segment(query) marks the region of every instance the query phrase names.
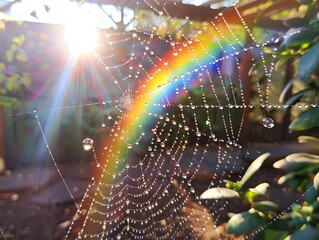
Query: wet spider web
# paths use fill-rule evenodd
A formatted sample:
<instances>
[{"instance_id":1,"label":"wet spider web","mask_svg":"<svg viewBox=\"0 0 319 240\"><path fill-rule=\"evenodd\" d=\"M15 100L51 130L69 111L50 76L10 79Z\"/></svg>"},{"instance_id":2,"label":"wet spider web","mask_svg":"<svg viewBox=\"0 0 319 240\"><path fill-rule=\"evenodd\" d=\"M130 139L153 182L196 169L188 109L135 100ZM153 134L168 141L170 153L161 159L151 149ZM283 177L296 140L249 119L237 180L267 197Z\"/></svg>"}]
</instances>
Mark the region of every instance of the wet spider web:
<instances>
[{"instance_id":1,"label":"wet spider web","mask_svg":"<svg viewBox=\"0 0 319 240\"><path fill-rule=\"evenodd\" d=\"M156 13L156 17L151 19L136 15L130 31L106 31L105 40L100 47L106 49L103 54L97 52L96 56L115 92L105 92L105 99L88 104L77 104L59 109L98 107L103 116L95 132L103 130L102 143L95 145L96 133L83 140L84 150L92 152L96 168L89 185L81 201L75 199L61 171L47 138L47 132L42 121L48 121L45 114L37 110L31 113L37 124L42 139L58 173L78 209L63 239L188 239L182 232L192 217L200 226L202 222L210 222L211 216L218 225L221 213L226 210L229 204L227 200L217 200L208 205L199 198L201 192L196 189L196 181L201 173L202 166L208 164L211 169L211 179L208 187L223 186L223 180L241 176L245 158L251 153L242 147L241 138L248 120L247 115L256 109L260 110L260 125L268 129L274 127L274 119L265 116L267 111L273 109L283 109L289 107L270 102L269 95L274 63L266 64L263 47L279 42L279 37L270 37L262 43L258 43L252 31L246 24L235 5L228 8L234 12L231 25L221 12L211 21L201 25L184 18L191 28L186 32L171 32L163 27L164 36L159 36L157 31L164 19L170 21L174 19L167 12L164 3L148 4ZM246 73L242 71L244 62L252 63L258 60L264 62L263 67L256 70L256 75L262 73L266 76L266 83L253 82L256 92L256 102L248 102L245 83ZM184 209L190 201L202 204L207 215L200 217L194 217L194 209ZM208 229L197 226L192 230L200 240ZM147 32L134 23L139 22L148 27ZM119 57L119 50L125 45L125 53ZM160 52L154 42L167 50Z\"/></svg>"}]
</instances>

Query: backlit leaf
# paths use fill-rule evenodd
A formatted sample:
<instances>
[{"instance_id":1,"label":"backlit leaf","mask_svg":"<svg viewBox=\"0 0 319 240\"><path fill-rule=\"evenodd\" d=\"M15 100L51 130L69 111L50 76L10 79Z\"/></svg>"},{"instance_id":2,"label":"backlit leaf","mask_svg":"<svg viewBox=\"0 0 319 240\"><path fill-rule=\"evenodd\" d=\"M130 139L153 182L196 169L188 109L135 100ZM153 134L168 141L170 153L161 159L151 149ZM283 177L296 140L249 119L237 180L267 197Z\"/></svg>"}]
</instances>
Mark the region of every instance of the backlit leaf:
<instances>
[{"instance_id":1,"label":"backlit leaf","mask_svg":"<svg viewBox=\"0 0 319 240\"><path fill-rule=\"evenodd\" d=\"M313 108L312 108L302 113L296 118L292 121L289 127L290 130L295 131L300 131L309 129L315 127L319 125L319 108L317 107Z\"/></svg>"},{"instance_id":2,"label":"backlit leaf","mask_svg":"<svg viewBox=\"0 0 319 240\"><path fill-rule=\"evenodd\" d=\"M8 62L12 62L13 60L14 55L14 51L12 50L7 50L6 53L6 58Z\"/></svg>"},{"instance_id":3,"label":"backlit leaf","mask_svg":"<svg viewBox=\"0 0 319 240\"><path fill-rule=\"evenodd\" d=\"M269 157L270 155L270 153L264 153L252 162L252 163L248 168L240 181L238 182L240 186L243 186L256 172L262 165L265 159Z\"/></svg>"},{"instance_id":4,"label":"backlit leaf","mask_svg":"<svg viewBox=\"0 0 319 240\"><path fill-rule=\"evenodd\" d=\"M28 59L26 52L24 49L19 49L17 52L16 58L18 58L16 59L22 62L26 62Z\"/></svg>"},{"instance_id":5,"label":"backlit leaf","mask_svg":"<svg viewBox=\"0 0 319 240\"><path fill-rule=\"evenodd\" d=\"M0 105L5 106L9 106L13 104L15 101L16 103L16 98L6 96L0 95Z\"/></svg>"},{"instance_id":6,"label":"backlit leaf","mask_svg":"<svg viewBox=\"0 0 319 240\"><path fill-rule=\"evenodd\" d=\"M243 212L235 215L231 217L226 226L226 230L228 233L239 234L247 234L252 232L253 231L266 224L266 220L260 216L256 213Z\"/></svg>"},{"instance_id":7,"label":"backlit leaf","mask_svg":"<svg viewBox=\"0 0 319 240\"><path fill-rule=\"evenodd\" d=\"M212 188L207 190L202 194L201 194L200 198L203 199L215 199L226 198L230 198L239 197L239 193L233 190L226 188Z\"/></svg>"}]
</instances>

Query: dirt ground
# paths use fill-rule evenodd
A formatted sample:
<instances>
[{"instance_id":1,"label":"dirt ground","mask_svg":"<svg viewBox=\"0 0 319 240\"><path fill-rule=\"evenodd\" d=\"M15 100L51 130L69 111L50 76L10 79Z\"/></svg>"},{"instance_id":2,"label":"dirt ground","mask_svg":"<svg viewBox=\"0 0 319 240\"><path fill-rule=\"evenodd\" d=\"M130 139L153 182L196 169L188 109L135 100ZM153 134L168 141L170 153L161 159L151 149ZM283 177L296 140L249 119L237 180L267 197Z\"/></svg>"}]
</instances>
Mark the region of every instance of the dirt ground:
<instances>
[{"instance_id":1,"label":"dirt ground","mask_svg":"<svg viewBox=\"0 0 319 240\"><path fill-rule=\"evenodd\" d=\"M50 204L41 204L30 201L36 191L31 188L20 191L4 192L0 193L0 224L3 234L1 239L30 240L37 240L50 239L54 240L63 239L68 228L75 213L76 209L74 202L68 201L62 203ZM179 216L187 216L187 220L185 224L177 234L177 239L199 239L203 240L216 239L242 239L242 237L229 235L225 233L225 223L228 219L227 212L240 212L248 209L248 205L238 200L220 201L216 203L210 200L198 204L194 199L188 201L179 211ZM277 185L276 181L282 173L272 169L266 168L260 170L259 174L255 176L252 182L256 184L266 181L271 183L270 194L270 198L277 202L282 209L284 209L296 200L300 196L296 193L290 194L286 188ZM194 183L196 193L199 195L208 188L208 182L201 182L199 183ZM217 223L212 216L218 216Z\"/></svg>"}]
</instances>

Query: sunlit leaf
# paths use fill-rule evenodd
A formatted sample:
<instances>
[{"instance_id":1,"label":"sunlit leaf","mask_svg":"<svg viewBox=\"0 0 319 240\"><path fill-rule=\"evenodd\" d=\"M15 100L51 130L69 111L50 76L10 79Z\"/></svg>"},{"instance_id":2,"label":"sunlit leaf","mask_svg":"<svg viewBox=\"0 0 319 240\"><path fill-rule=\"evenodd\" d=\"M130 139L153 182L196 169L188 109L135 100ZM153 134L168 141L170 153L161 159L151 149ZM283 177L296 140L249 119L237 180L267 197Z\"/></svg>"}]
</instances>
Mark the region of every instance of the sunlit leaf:
<instances>
[{"instance_id":1,"label":"sunlit leaf","mask_svg":"<svg viewBox=\"0 0 319 240\"><path fill-rule=\"evenodd\" d=\"M21 82L25 87L29 88L31 84L30 76L26 74L24 74L20 79Z\"/></svg>"},{"instance_id":2,"label":"sunlit leaf","mask_svg":"<svg viewBox=\"0 0 319 240\"><path fill-rule=\"evenodd\" d=\"M270 185L267 183L262 183L258 185L253 189L261 195L265 195L267 191L267 189L268 189Z\"/></svg>"},{"instance_id":3,"label":"sunlit leaf","mask_svg":"<svg viewBox=\"0 0 319 240\"><path fill-rule=\"evenodd\" d=\"M201 194L200 198L203 199L215 199L226 198L230 198L239 197L239 193L233 190L226 188L212 188L207 190L202 194Z\"/></svg>"},{"instance_id":4,"label":"sunlit leaf","mask_svg":"<svg viewBox=\"0 0 319 240\"><path fill-rule=\"evenodd\" d=\"M273 166L275 168L281 169L287 171L297 171L308 167L312 165L316 166L318 163L318 168L319 166L319 156L305 153L306 154L301 154L297 153L288 156L284 159L282 159L274 163Z\"/></svg>"},{"instance_id":5,"label":"sunlit leaf","mask_svg":"<svg viewBox=\"0 0 319 240\"><path fill-rule=\"evenodd\" d=\"M14 81L10 81L8 82L7 82L6 86L9 91L15 91L19 90L20 87L19 84Z\"/></svg>"},{"instance_id":6,"label":"sunlit leaf","mask_svg":"<svg viewBox=\"0 0 319 240\"><path fill-rule=\"evenodd\" d=\"M286 182L290 179L294 178L296 175L296 173L294 172L290 172L292 173L289 173L285 175L280 177L277 182L278 182L279 185L281 185Z\"/></svg>"},{"instance_id":7,"label":"sunlit leaf","mask_svg":"<svg viewBox=\"0 0 319 240\"><path fill-rule=\"evenodd\" d=\"M6 67L6 65L2 62L0 62L0 70L4 70Z\"/></svg>"},{"instance_id":8,"label":"sunlit leaf","mask_svg":"<svg viewBox=\"0 0 319 240\"><path fill-rule=\"evenodd\" d=\"M313 185L315 189L315 190L319 192L319 171L315 176L313 181Z\"/></svg>"},{"instance_id":9,"label":"sunlit leaf","mask_svg":"<svg viewBox=\"0 0 319 240\"><path fill-rule=\"evenodd\" d=\"M18 36L20 37L14 37L12 41L20 46L24 43L25 39L25 36L23 35Z\"/></svg>"},{"instance_id":10,"label":"sunlit leaf","mask_svg":"<svg viewBox=\"0 0 319 240\"><path fill-rule=\"evenodd\" d=\"M252 162L252 163L248 168L242 178L238 183L241 186L243 186L259 169L262 165L265 160L270 156L270 153L264 153Z\"/></svg>"},{"instance_id":11,"label":"sunlit leaf","mask_svg":"<svg viewBox=\"0 0 319 240\"><path fill-rule=\"evenodd\" d=\"M315 127L319 125L319 108L317 107L313 108L311 108L308 110L302 113L296 118L292 121L289 127L290 130L293 131L300 131L309 129Z\"/></svg>"},{"instance_id":12,"label":"sunlit leaf","mask_svg":"<svg viewBox=\"0 0 319 240\"><path fill-rule=\"evenodd\" d=\"M298 138L298 142L304 144L306 144L313 147L318 148L319 148L319 139L315 137L309 136L299 136Z\"/></svg>"},{"instance_id":13,"label":"sunlit leaf","mask_svg":"<svg viewBox=\"0 0 319 240\"><path fill-rule=\"evenodd\" d=\"M261 201L259 202L254 203L253 202L252 207L255 209L264 213L272 212L276 212L279 208L277 204L271 201Z\"/></svg>"},{"instance_id":14,"label":"sunlit leaf","mask_svg":"<svg viewBox=\"0 0 319 240\"><path fill-rule=\"evenodd\" d=\"M13 61L14 53L16 53L12 50L7 50L6 53L6 58L8 62L12 62Z\"/></svg>"},{"instance_id":15,"label":"sunlit leaf","mask_svg":"<svg viewBox=\"0 0 319 240\"><path fill-rule=\"evenodd\" d=\"M235 190L238 191L242 188L241 187L237 182L235 182L228 180L225 179L224 182L226 183L226 187L229 189Z\"/></svg>"},{"instance_id":16,"label":"sunlit leaf","mask_svg":"<svg viewBox=\"0 0 319 240\"><path fill-rule=\"evenodd\" d=\"M253 202L256 197L261 195L265 195L269 186L269 184L267 183L262 183L260 184L254 188L249 188L248 191L245 192L245 198L251 203Z\"/></svg>"},{"instance_id":17,"label":"sunlit leaf","mask_svg":"<svg viewBox=\"0 0 319 240\"><path fill-rule=\"evenodd\" d=\"M6 96L0 95L0 105L5 106L9 106L13 104L15 101L16 103L16 98Z\"/></svg>"},{"instance_id":18,"label":"sunlit leaf","mask_svg":"<svg viewBox=\"0 0 319 240\"><path fill-rule=\"evenodd\" d=\"M21 61L22 62L26 62L28 59L28 57L25 50L23 49L19 49L17 52L16 56L17 60Z\"/></svg>"},{"instance_id":19,"label":"sunlit leaf","mask_svg":"<svg viewBox=\"0 0 319 240\"><path fill-rule=\"evenodd\" d=\"M266 224L266 220L260 216L256 213L243 212L235 215L231 217L226 226L226 230L228 233L239 234L247 234L253 231Z\"/></svg>"},{"instance_id":20,"label":"sunlit leaf","mask_svg":"<svg viewBox=\"0 0 319 240\"><path fill-rule=\"evenodd\" d=\"M0 19L0 30L5 30L5 22L4 21Z\"/></svg>"}]
</instances>

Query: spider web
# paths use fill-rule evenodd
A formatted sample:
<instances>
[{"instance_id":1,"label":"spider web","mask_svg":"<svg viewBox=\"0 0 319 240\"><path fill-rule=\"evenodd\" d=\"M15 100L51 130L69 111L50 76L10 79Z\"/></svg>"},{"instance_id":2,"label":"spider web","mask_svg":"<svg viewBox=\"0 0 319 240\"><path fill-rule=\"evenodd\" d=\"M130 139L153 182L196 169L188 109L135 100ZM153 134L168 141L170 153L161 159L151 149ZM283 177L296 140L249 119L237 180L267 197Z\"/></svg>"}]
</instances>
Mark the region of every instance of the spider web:
<instances>
[{"instance_id":1,"label":"spider web","mask_svg":"<svg viewBox=\"0 0 319 240\"><path fill-rule=\"evenodd\" d=\"M34 116L43 141L60 177L73 200L77 210L64 237L67 239L188 239L195 235L199 239L207 235L208 229L202 226L213 222L212 228L217 228L222 214L229 206L228 200L202 201L198 196L206 189L197 189L197 183L201 176L203 166L208 164L211 170L209 183L205 188L222 186L224 179L240 178L245 158L251 153L240 144L248 119L248 114L257 109L260 113L260 125L271 129L274 125L273 119L265 117L267 110L288 108L281 105L270 102L269 94L274 65L265 63L263 47L278 42L278 38L271 37L260 45L235 6L230 7L234 13L231 25L221 12L211 21L206 24L198 25L187 19L193 27L186 33L181 33L181 40L176 40L176 36L164 28L164 37L158 36L157 31L163 21L164 15L169 21L174 19L167 12L164 3L148 4L158 14L155 19L147 19L137 15L132 23L132 31L106 31L105 40L100 47L107 50L95 55L106 74L114 92L106 92L102 100L89 104L68 106L57 110L65 111L69 109L98 107L104 117L94 133L82 142L88 151L92 151L96 166L91 181L80 202L75 199L61 171L47 138L47 129L43 128L43 122L50 119L38 111L26 114ZM263 61L263 68L256 70L265 74L267 83L253 82L257 94L254 102L247 100L246 73L242 71L244 62L253 63L257 59ZM194 203L204 206L205 216L196 216L195 208L189 207ZM103 134L101 144L95 145L95 136L102 128ZM137 22L149 27L147 32L140 28ZM191 226L189 235L184 235L185 226ZM164 54L154 43L158 43L163 48L167 49Z\"/></svg>"}]
</instances>

